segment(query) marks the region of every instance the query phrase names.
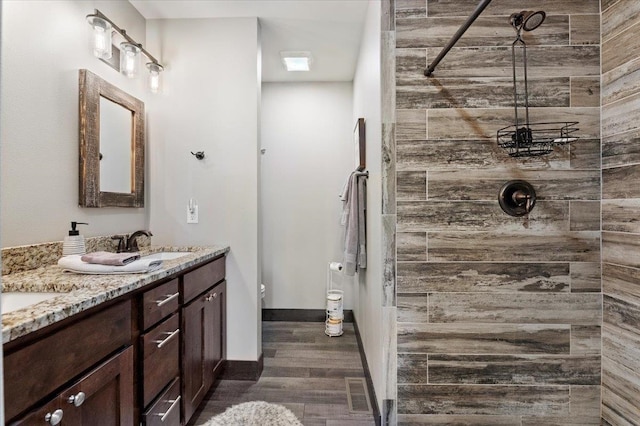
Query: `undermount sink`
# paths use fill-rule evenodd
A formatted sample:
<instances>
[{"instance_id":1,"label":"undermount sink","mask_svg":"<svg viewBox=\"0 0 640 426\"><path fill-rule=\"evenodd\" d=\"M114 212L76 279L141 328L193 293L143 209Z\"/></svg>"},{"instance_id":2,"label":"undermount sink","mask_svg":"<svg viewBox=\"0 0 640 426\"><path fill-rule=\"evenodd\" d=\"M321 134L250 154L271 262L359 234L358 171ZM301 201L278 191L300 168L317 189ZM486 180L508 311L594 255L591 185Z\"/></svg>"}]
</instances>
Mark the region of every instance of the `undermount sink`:
<instances>
[{"instance_id":1,"label":"undermount sink","mask_svg":"<svg viewBox=\"0 0 640 426\"><path fill-rule=\"evenodd\" d=\"M171 260L175 259L191 254L190 252L159 252L143 256L142 259L149 260Z\"/></svg>"},{"instance_id":2,"label":"undermount sink","mask_svg":"<svg viewBox=\"0 0 640 426\"><path fill-rule=\"evenodd\" d=\"M34 304L60 296L62 293L48 292L5 292L1 294L1 311L3 314L21 309Z\"/></svg>"}]
</instances>

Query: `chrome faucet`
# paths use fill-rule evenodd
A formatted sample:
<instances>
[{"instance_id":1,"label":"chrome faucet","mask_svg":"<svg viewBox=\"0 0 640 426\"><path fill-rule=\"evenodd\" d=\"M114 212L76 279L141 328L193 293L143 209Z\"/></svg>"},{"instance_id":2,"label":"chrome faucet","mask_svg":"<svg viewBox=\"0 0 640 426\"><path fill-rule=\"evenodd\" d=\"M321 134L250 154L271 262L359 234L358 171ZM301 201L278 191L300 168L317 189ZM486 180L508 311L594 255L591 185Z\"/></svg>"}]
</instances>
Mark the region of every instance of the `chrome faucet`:
<instances>
[{"instance_id":1,"label":"chrome faucet","mask_svg":"<svg viewBox=\"0 0 640 426\"><path fill-rule=\"evenodd\" d=\"M125 252L135 252L139 251L139 250L136 238L141 235L146 235L144 236L150 237L153 235L150 231L142 230L138 230L131 234L128 238L126 242Z\"/></svg>"}]
</instances>

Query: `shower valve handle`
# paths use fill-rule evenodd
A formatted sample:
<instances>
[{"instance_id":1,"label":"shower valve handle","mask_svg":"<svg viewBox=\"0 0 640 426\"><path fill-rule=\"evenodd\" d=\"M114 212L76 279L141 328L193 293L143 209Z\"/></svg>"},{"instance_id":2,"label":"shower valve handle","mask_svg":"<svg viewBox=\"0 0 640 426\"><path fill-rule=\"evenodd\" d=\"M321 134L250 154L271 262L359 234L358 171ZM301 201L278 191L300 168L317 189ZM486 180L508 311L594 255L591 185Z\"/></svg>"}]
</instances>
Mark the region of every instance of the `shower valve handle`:
<instances>
[{"instance_id":1,"label":"shower valve handle","mask_svg":"<svg viewBox=\"0 0 640 426\"><path fill-rule=\"evenodd\" d=\"M513 193L512 198L514 202L518 205L522 205L529 202L531 198L531 194L527 194L520 190L518 190Z\"/></svg>"}]
</instances>

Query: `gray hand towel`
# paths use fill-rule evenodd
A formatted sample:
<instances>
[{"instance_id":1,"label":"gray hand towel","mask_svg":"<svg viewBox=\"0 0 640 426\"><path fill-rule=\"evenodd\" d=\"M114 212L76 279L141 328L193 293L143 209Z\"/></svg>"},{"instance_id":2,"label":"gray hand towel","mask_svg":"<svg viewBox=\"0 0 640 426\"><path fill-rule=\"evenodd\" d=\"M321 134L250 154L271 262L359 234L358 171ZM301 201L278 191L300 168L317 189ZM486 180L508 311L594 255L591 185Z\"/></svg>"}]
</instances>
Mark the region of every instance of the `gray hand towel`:
<instances>
[{"instance_id":1,"label":"gray hand towel","mask_svg":"<svg viewBox=\"0 0 640 426\"><path fill-rule=\"evenodd\" d=\"M139 259L140 258L139 254L125 253L113 253L101 251L86 254L81 257L81 261L93 264L109 265L114 266L123 266Z\"/></svg>"},{"instance_id":2,"label":"gray hand towel","mask_svg":"<svg viewBox=\"0 0 640 426\"><path fill-rule=\"evenodd\" d=\"M365 269L367 266L366 239L366 184L367 180L363 175L357 179L358 183L358 265L358 269Z\"/></svg>"},{"instance_id":3,"label":"gray hand towel","mask_svg":"<svg viewBox=\"0 0 640 426\"><path fill-rule=\"evenodd\" d=\"M343 263L344 267L344 275L353 276L358 269L366 268L367 263L366 256L366 177L359 178L354 171L351 175L348 182L347 189L343 195L344 207L343 217L345 218L345 243Z\"/></svg>"},{"instance_id":4,"label":"gray hand towel","mask_svg":"<svg viewBox=\"0 0 640 426\"><path fill-rule=\"evenodd\" d=\"M344 274L348 276L353 276L356 270L358 247L358 207L357 184L357 178L354 172L349 177L347 189L343 198L344 205L345 229L344 256L343 262L344 270Z\"/></svg>"}]
</instances>

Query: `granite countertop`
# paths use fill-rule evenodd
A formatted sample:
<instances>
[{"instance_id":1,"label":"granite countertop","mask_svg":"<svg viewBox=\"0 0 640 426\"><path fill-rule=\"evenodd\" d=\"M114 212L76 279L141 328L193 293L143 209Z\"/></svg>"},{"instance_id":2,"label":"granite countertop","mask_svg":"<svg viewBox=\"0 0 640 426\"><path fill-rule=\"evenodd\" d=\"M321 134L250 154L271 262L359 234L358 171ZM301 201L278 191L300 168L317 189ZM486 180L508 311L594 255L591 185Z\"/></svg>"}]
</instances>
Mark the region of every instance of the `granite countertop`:
<instances>
[{"instance_id":1,"label":"granite countertop","mask_svg":"<svg viewBox=\"0 0 640 426\"><path fill-rule=\"evenodd\" d=\"M2 292L60 292L60 296L2 315L2 340L3 344L11 341L105 302L111 300L198 264L229 252L229 247L216 246L204 247L172 247L151 247L141 251L142 255L158 252L190 252L190 254L171 260L165 260L161 269L147 274L97 275L85 275L69 273L63 273L61 268L56 265L47 266L31 270L2 276Z\"/></svg>"}]
</instances>

